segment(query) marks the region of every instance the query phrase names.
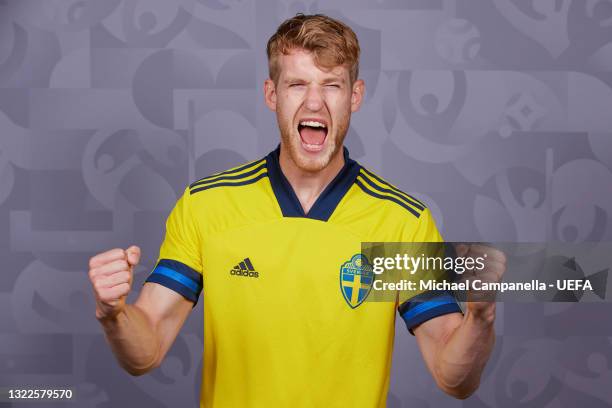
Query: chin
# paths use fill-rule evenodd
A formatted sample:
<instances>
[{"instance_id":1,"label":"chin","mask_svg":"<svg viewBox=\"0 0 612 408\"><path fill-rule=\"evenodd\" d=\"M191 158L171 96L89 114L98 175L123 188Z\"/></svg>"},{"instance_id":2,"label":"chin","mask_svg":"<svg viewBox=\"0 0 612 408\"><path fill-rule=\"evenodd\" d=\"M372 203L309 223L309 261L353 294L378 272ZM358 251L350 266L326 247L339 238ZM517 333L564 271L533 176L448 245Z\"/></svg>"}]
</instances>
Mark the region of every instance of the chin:
<instances>
[{"instance_id":1,"label":"chin","mask_svg":"<svg viewBox=\"0 0 612 408\"><path fill-rule=\"evenodd\" d=\"M311 154L305 153L300 151L301 146L297 146L297 149L292 149L291 155L293 160L297 167L304 171L311 172L315 172L319 171L323 169L329 164L330 160L330 154L326 152L321 152L318 156L313 158Z\"/></svg>"},{"instance_id":2,"label":"chin","mask_svg":"<svg viewBox=\"0 0 612 408\"><path fill-rule=\"evenodd\" d=\"M317 172L326 168L329 164L336 150L333 146L328 146L320 152L315 154L305 151L304 150L301 145L301 139L295 143L291 143L290 154L292 159L298 168L307 172Z\"/></svg>"},{"instance_id":3,"label":"chin","mask_svg":"<svg viewBox=\"0 0 612 408\"><path fill-rule=\"evenodd\" d=\"M320 171L327 167L329 160L318 159L313 159L299 158L296 163L297 167L306 172L311 172L311 173Z\"/></svg>"}]
</instances>

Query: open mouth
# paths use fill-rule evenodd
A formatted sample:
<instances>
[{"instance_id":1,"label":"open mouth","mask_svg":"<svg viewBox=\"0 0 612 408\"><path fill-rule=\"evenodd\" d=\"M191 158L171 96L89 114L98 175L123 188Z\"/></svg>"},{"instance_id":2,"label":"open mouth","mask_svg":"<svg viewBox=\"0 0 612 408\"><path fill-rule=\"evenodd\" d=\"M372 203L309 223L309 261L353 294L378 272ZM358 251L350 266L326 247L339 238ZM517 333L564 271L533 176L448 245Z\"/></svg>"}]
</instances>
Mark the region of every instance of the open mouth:
<instances>
[{"instance_id":1,"label":"open mouth","mask_svg":"<svg viewBox=\"0 0 612 408\"><path fill-rule=\"evenodd\" d=\"M318 120L301 120L298 125L298 132L305 150L313 152L317 152L322 150L328 131L327 124Z\"/></svg>"}]
</instances>

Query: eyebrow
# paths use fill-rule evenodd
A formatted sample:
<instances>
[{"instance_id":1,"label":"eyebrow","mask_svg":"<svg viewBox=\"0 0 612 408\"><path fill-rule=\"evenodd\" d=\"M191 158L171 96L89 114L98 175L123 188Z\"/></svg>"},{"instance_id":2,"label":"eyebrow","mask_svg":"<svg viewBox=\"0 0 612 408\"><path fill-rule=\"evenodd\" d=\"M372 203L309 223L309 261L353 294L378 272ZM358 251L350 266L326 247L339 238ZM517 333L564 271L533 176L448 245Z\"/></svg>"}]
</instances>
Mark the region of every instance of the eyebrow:
<instances>
[{"instance_id":1,"label":"eyebrow","mask_svg":"<svg viewBox=\"0 0 612 408\"><path fill-rule=\"evenodd\" d=\"M345 82L344 78L340 77L328 77L324 79L322 83L325 84L331 83L334 82L338 82L342 84L346 83Z\"/></svg>"},{"instance_id":2,"label":"eyebrow","mask_svg":"<svg viewBox=\"0 0 612 408\"><path fill-rule=\"evenodd\" d=\"M308 82L302 79L297 78L293 78L289 77L291 78L287 78L282 82L285 83L292 83L299 82L303 83Z\"/></svg>"},{"instance_id":3,"label":"eyebrow","mask_svg":"<svg viewBox=\"0 0 612 408\"><path fill-rule=\"evenodd\" d=\"M343 77L328 77L323 79L322 83L325 84L336 82L343 84L346 82ZM297 78L293 78L289 77L291 78L287 78L282 82L287 83L296 83L294 82L305 83L309 81Z\"/></svg>"}]
</instances>

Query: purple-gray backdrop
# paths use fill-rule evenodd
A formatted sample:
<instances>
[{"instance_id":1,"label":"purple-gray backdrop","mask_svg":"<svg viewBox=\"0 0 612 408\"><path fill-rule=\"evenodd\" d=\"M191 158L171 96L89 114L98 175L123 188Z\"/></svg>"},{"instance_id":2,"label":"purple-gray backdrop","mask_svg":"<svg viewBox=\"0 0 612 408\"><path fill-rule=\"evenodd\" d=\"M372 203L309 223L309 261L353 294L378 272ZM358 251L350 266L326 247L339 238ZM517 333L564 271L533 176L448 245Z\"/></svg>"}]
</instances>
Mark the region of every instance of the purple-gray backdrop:
<instances>
[{"instance_id":1,"label":"purple-gray backdrop","mask_svg":"<svg viewBox=\"0 0 612 408\"><path fill-rule=\"evenodd\" d=\"M0 0L0 379L0 385L70 385L78 389L80 407L197 406L202 350L202 301L193 312L162 367L148 376L133 378L121 371L107 348L93 313L93 302L85 268L89 255L103 249L135 243L144 249L144 260L135 277L138 288L153 265L164 230L163 221L187 181L264 155L278 143L275 116L263 105L262 84L267 72L264 44L281 21L297 12L323 12L343 19L357 31L362 47L361 73L367 84L367 97L361 111L353 116L347 143L354 157L429 204L447 240L609 242L612 232L612 2L605 0L355 0L316 1L252 0ZM398 322L389 407L603 407L612 405L612 307L605 303L557 305L499 305L497 345L477 394L464 402L452 400L437 389L423 363L413 337Z\"/></svg>"}]
</instances>

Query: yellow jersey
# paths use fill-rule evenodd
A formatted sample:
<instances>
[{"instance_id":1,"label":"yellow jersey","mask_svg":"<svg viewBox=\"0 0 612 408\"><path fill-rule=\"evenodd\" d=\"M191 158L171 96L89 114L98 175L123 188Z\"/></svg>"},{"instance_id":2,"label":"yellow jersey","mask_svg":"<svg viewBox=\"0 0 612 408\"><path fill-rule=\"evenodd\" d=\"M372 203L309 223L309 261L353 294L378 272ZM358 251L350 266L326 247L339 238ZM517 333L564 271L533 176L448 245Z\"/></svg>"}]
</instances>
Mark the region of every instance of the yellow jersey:
<instances>
[{"instance_id":1,"label":"yellow jersey","mask_svg":"<svg viewBox=\"0 0 612 408\"><path fill-rule=\"evenodd\" d=\"M352 160L344 148L344 167L320 195L309 212L305 214L291 186L281 171L278 148L262 159L202 179L188 186L167 219L165 237L156 267L147 279L176 291L195 303L203 289L204 331L204 353L200 407L382 407L386 406L396 315L398 309L409 330L428 319L461 310L452 295L422 293L404 302L364 302L371 288L372 274L355 274L362 262L361 242L439 242L441 238L431 214L422 202L401 191Z\"/></svg>"}]
</instances>

